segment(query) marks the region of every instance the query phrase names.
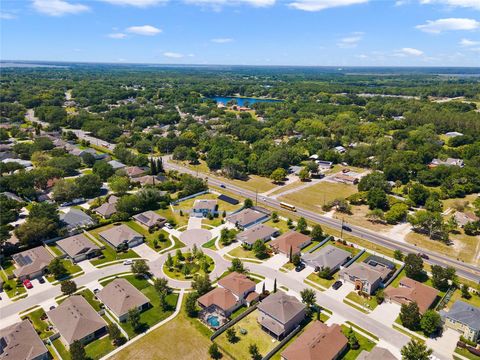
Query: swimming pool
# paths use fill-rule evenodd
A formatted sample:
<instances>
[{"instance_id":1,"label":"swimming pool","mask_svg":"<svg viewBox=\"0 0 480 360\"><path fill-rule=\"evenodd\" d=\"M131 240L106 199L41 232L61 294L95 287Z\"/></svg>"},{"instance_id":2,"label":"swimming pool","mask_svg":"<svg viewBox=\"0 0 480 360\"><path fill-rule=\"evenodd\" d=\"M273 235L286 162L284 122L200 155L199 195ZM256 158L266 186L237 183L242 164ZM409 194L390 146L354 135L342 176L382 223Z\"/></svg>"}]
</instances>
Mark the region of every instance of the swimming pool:
<instances>
[{"instance_id":1,"label":"swimming pool","mask_svg":"<svg viewBox=\"0 0 480 360\"><path fill-rule=\"evenodd\" d=\"M220 322L219 321L218 316L211 315L207 317L207 322L212 328L216 328L220 326Z\"/></svg>"}]
</instances>

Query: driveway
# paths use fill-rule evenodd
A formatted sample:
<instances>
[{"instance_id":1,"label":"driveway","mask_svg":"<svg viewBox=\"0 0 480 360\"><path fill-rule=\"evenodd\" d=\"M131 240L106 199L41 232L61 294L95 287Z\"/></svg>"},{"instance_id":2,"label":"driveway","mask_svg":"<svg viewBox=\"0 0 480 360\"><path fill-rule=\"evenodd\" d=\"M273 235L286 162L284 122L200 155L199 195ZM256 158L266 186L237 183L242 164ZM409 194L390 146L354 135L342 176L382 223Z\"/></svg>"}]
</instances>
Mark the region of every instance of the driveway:
<instances>
[{"instance_id":1,"label":"driveway","mask_svg":"<svg viewBox=\"0 0 480 360\"><path fill-rule=\"evenodd\" d=\"M86 273L93 272L91 271L96 271L97 269L90 261L86 260L79 262L76 264Z\"/></svg>"},{"instance_id":2,"label":"driveway","mask_svg":"<svg viewBox=\"0 0 480 360\"><path fill-rule=\"evenodd\" d=\"M384 323L390 325L394 323L400 312L400 305L393 303L389 303L385 302L375 308L368 316L376 320Z\"/></svg>"},{"instance_id":3,"label":"driveway","mask_svg":"<svg viewBox=\"0 0 480 360\"><path fill-rule=\"evenodd\" d=\"M203 218L197 217L190 217L188 221L188 225L187 228L188 230L195 229L201 229L202 227L202 222Z\"/></svg>"},{"instance_id":4,"label":"driveway","mask_svg":"<svg viewBox=\"0 0 480 360\"><path fill-rule=\"evenodd\" d=\"M436 352L443 353L447 353L452 354L455 349L460 336L460 334L454 330L450 329L445 329L442 334L442 337L433 339L427 339L427 344L429 348L435 349Z\"/></svg>"},{"instance_id":5,"label":"driveway","mask_svg":"<svg viewBox=\"0 0 480 360\"><path fill-rule=\"evenodd\" d=\"M343 284L338 290L336 290L331 287L327 289L324 293L329 296L341 302L343 302L343 300L350 292L354 291L354 285L350 283L343 281L342 280Z\"/></svg>"},{"instance_id":6,"label":"driveway","mask_svg":"<svg viewBox=\"0 0 480 360\"><path fill-rule=\"evenodd\" d=\"M134 250L140 257L149 260L147 261L152 261L156 260L161 257L160 256L157 252L150 248L147 244L143 243L134 248Z\"/></svg>"},{"instance_id":7,"label":"driveway","mask_svg":"<svg viewBox=\"0 0 480 360\"><path fill-rule=\"evenodd\" d=\"M275 255L264 262L263 261L263 265L272 269L277 270L283 266L284 264L288 262L288 258L283 254L277 254Z\"/></svg>"},{"instance_id":8,"label":"driveway","mask_svg":"<svg viewBox=\"0 0 480 360\"><path fill-rule=\"evenodd\" d=\"M295 269L291 270L288 272L288 276L302 283L303 283L306 278L312 273L314 272L314 269L308 266L306 266L302 271L298 272L295 271Z\"/></svg>"}]
</instances>

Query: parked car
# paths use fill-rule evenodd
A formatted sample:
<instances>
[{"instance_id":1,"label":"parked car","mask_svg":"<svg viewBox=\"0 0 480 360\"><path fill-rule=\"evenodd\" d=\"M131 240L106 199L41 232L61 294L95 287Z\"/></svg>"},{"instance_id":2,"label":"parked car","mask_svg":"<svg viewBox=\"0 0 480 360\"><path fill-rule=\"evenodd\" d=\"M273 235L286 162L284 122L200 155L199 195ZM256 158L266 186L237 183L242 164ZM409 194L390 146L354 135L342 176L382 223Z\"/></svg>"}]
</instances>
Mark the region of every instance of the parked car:
<instances>
[{"instance_id":1,"label":"parked car","mask_svg":"<svg viewBox=\"0 0 480 360\"><path fill-rule=\"evenodd\" d=\"M49 310L51 310L55 309L55 306L51 305L53 306L50 306Z\"/></svg>"},{"instance_id":2,"label":"parked car","mask_svg":"<svg viewBox=\"0 0 480 360\"><path fill-rule=\"evenodd\" d=\"M39 278L39 283L42 284L46 283L45 282L45 279L42 277Z\"/></svg>"},{"instance_id":3,"label":"parked car","mask_svg":"<svg viewBox=\"0 0 480 360\"><path fill-rule=\"evenodd\" d=\"M124 265L131 265L133 264L133 260L129 259L128 259L124 261L123 264Z\"/></svg>"},{"instance_id":4,"label":"parked car","mask_svg":"<svg viewBox=\"0 0 480 360\"><path fill-rule=\"evenodd\" d=\"M34 288L33 287L33 286L29 279L25 279L23 282L23 285L28 289Z\"/></svg>"},{"instance_id":5,"label":"parked car","mask_svg":"<svg viewBox=\"0 0 480 360\"><path fill-rule=\"evenodd\" d=\"M336 281L332 286L332 288L335 290L337 290L344 284L340 281Z\"/></svg>"},{"instance_id":6,"label":"parked car","mask_svg":"<svg viewBox=\"0 0 480 360\"><path fill-rule=\"evenodd\" d=\"M301 262L300 264L295 267L295 271L298 272L303 271L301 270L305 269L305 264Z\"/></svg>"},{"instance_id":7,"label":"parked car","mask_svg":"<svg viewBox=\"0 0 480 360\"><path fill-rule=\"evenodd\" d=\"M165 227L169 229L173 229L173 226L169 223L165 223Z\"/></svg>"}]
</instances>

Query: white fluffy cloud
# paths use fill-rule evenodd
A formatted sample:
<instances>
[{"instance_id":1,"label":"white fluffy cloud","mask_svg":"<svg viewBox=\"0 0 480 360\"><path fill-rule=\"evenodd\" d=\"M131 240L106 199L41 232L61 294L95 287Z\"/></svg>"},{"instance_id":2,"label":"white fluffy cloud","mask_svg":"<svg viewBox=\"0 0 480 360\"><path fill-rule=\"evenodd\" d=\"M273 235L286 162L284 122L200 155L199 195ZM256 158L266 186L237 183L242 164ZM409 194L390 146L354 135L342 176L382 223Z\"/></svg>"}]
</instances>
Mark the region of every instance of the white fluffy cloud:
<instances>
[{"instance_id":1,"label":"white fluffy cloud","mask_svg":"<svg viewBox=\"0 0 480 360\"><path fill-rule=\"evenodd\" d=\"M473 8L479 10L480 10L480 1L478 0L420 0L421 5L422 4L441 4L446 5L452 7L458 7Z\"/></svg>"},{"instance_id":2,"label":"white fluffy cloud","mask_svg":"<svg viewBox=\"0 0 480 360\"><path fill-rule=\"evenodd\" d=\"M210 42L218 43L220 44L233 42L233 39L231 38L215 38L210 40L212 41Z\"/></svg>"},{"instance_id":3,"label":"white fluffy cloud","mask_svg":"<svg viewBox=\"0 0 480 360\"><path fill-rule=\"evenodd\" d=\"M404 54L408 56L420 56L424 55L424 52L420 50L413 48L405 47L407 48L402 48L399 52Z\"/></svg>"},{"instance_id":4,"label":"white fluffy cloud","mask_svg":"<svg viewBox=\"0 0 480 360\"><path fill-rule=\"evenodd\" d=\"M15 15L10 13L4 12L0 12L0 19L5 20L10 20L15 19L18 17Z\"/></svg>"},{"instance_id":5,"label":"white fluffy cloud","mask_svg":"<svg viewBox=\"0 0 480 360\"><path fill-rule=\"evenodd\" d=\"M165 3L169 0L99 0L101 1L109 3L114 5L127 6L132 6L142 8L153 6Z\"/></svg>"},{"instance_id":6,"label":"white fluffy cloud","mask_svg":"<svg viewBox=\"0 0 480 360\"><path fill-rule=\"evenodd\" d=\"M184 3L204 6L208 6L212 7L216 9L220 8L225 5L240 5L244 4L249 5L256 7L266 7L271 6L275 4L276 0L184 0Z\"/></svg>"},{"instance_id":7,"label":"white fluffy cloud","mask_svg":"<svg viewBox=\"0 0 480 360\"><path fill-rule=\"evenodd\" d=\"M464 47L469 47L473 46L480 45L480 41L475 41L463 38L460 42L460 45Z\"/></svg>"},{"instance_id":8,"label":"white fluffy cloud","mask_svg":"<svg viewBox=\"0 0 480 360\"><path fill-rule=\"evenodd\" d=\"M432 21L433 20L429 20L425 23L427 24L417 25L416 28L422 31L430 33L440 33L444 31L459 30L474 30L480 27L480 22L473 19L463 18L446 18Z\"/></svg>"},{"instance_id":9,"label":"white fluffy cloud","mask_svg":"<svg viewBox=\"0 0 480 360\"><path fill-rule=\"evenodd\" d=\"M180 53L172 52L164 52L163 55L164 56L168 58L179 59L184 57L186 56Z\"/></svg>"},{"instance_id":10,"label":"white fluffy cloud","mask_svg":"<svg viewBox=\"0 0 480 360\"><path fill-rule=\"evenodd\" d=\"M290 2L289 6L296 9L307 11L319 11L324 10L330 8L347 6L359 4L368 3L370 0L296 0L298 1Z\"/></svg>"},{"instance_id":11,"label":"white fluffy cloud","mask_svg":"<svg viewBox=\"0 0 480 360\"><path fill-rule=\"evenodd\" d=\"M63 0L33 0L33 6L37 11L50 16L62 16L68 14L76 14L88 11L89 7L85 5L81 4L73 4Z\"/></svg>"},{"instance_id":12,"label":"white fluffy cloud","mask_svg":"<svg viewBox=\"0 0 480 360\"><path fill-rule=\"evenodd\" d=\"M341 39L340 40L337 44L338 47L343 48L352 48L356 47L363 37L363 33L359 32L355 32L350 36L345 37Z\"/></svg>"},{"instance_id":13,"label":"white fluffy cloud","mask_svg":"<svg viewBox=\"0 0 480 360\"><path fill-rule=\"evenodd\" d=\"M148 36L153 36L158 34L162 32L162 30L153 26L149 25L144 25L142 26L132 26L127 28L126 30L127 32L139 35Z\"/></svg>"},{"instance_id":14,"label":"white fluffy cloud","mask_svg":"<svg viewBox=\"0 0 480 360\"><path fill-rule=\"evenodd\" d=\"M116 39L123 39L127 37L127 35L123 33L119 32L115 33L111 33L107 35L109 38Z\"/></svg>"}]
</instances>

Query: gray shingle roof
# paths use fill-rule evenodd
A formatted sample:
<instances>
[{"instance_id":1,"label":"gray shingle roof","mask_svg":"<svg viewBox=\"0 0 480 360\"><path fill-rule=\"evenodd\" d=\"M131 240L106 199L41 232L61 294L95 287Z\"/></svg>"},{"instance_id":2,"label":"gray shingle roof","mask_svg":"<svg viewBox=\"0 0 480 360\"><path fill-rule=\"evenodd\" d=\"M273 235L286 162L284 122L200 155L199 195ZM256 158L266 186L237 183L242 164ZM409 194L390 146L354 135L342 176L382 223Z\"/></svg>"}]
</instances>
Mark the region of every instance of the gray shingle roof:
<instances>
[{"instance_id":1,"label":"gray shingle roof","mask_svg":"<svg viewBox=\"0 0 480 360\"><path fill-rule=\"evenodd\" d=\"M474 306L462 301L458 300L454 304L448 312L442 310L440 313L442 317L451 319L467 325L473 329L480 330L480 308Z\"/></svg>"},{"instance_id":2,"label":"gray shingle roof","mask_svg":"<svg viewBox=\"0 0 480 360\"><path fill-rule=\"evenodd\" d=\"M66 252L67 256L74 257L82 254L86 254L96 250L100 250L100 248L89 239L82 233L77 235L73 236L57 241L57 245Z\"/></svg>"},{"instance_id":3,"label":"gray shingle roof","mask_svg":"<svg viewBox=\"0 0 480 360\"><path fill-rule=\"evenodd\" d=\"M287 323L296 316L296 315L305 310L305 305L301 303L298 299L285 293L281 291L276 291L278 292L272 294L267 297L258 305L258 309L268 315L275 319L283 324Z\"/></svg>"},{"instance_id":4,"label":"gray shingle roof","mask_svg":"<svg viewBox=\"0 0 480 360\"><path fill-rule=\"evenodd\" d=\"M0 330L0 359L19 360L28 360L35 359L48 352L48 351L43 342L39 337L28 319L22 320L24 321L19 322Z\"/></svg>"},{"instance_id":5,"label":"gray shingle roof","mask_svg":"<svg viewBox=\"0 0 480 360\"><path fill-rule=\"evenodd\" d=\"M315 252L306 254L303 256L303 260L308 264L312 266L321 268L322 267L333 269L340 265L343 265L347 259L351 256L351 253L342 249L340 249L331 245L328 245Z\"/></svg>"}]
</instances>

